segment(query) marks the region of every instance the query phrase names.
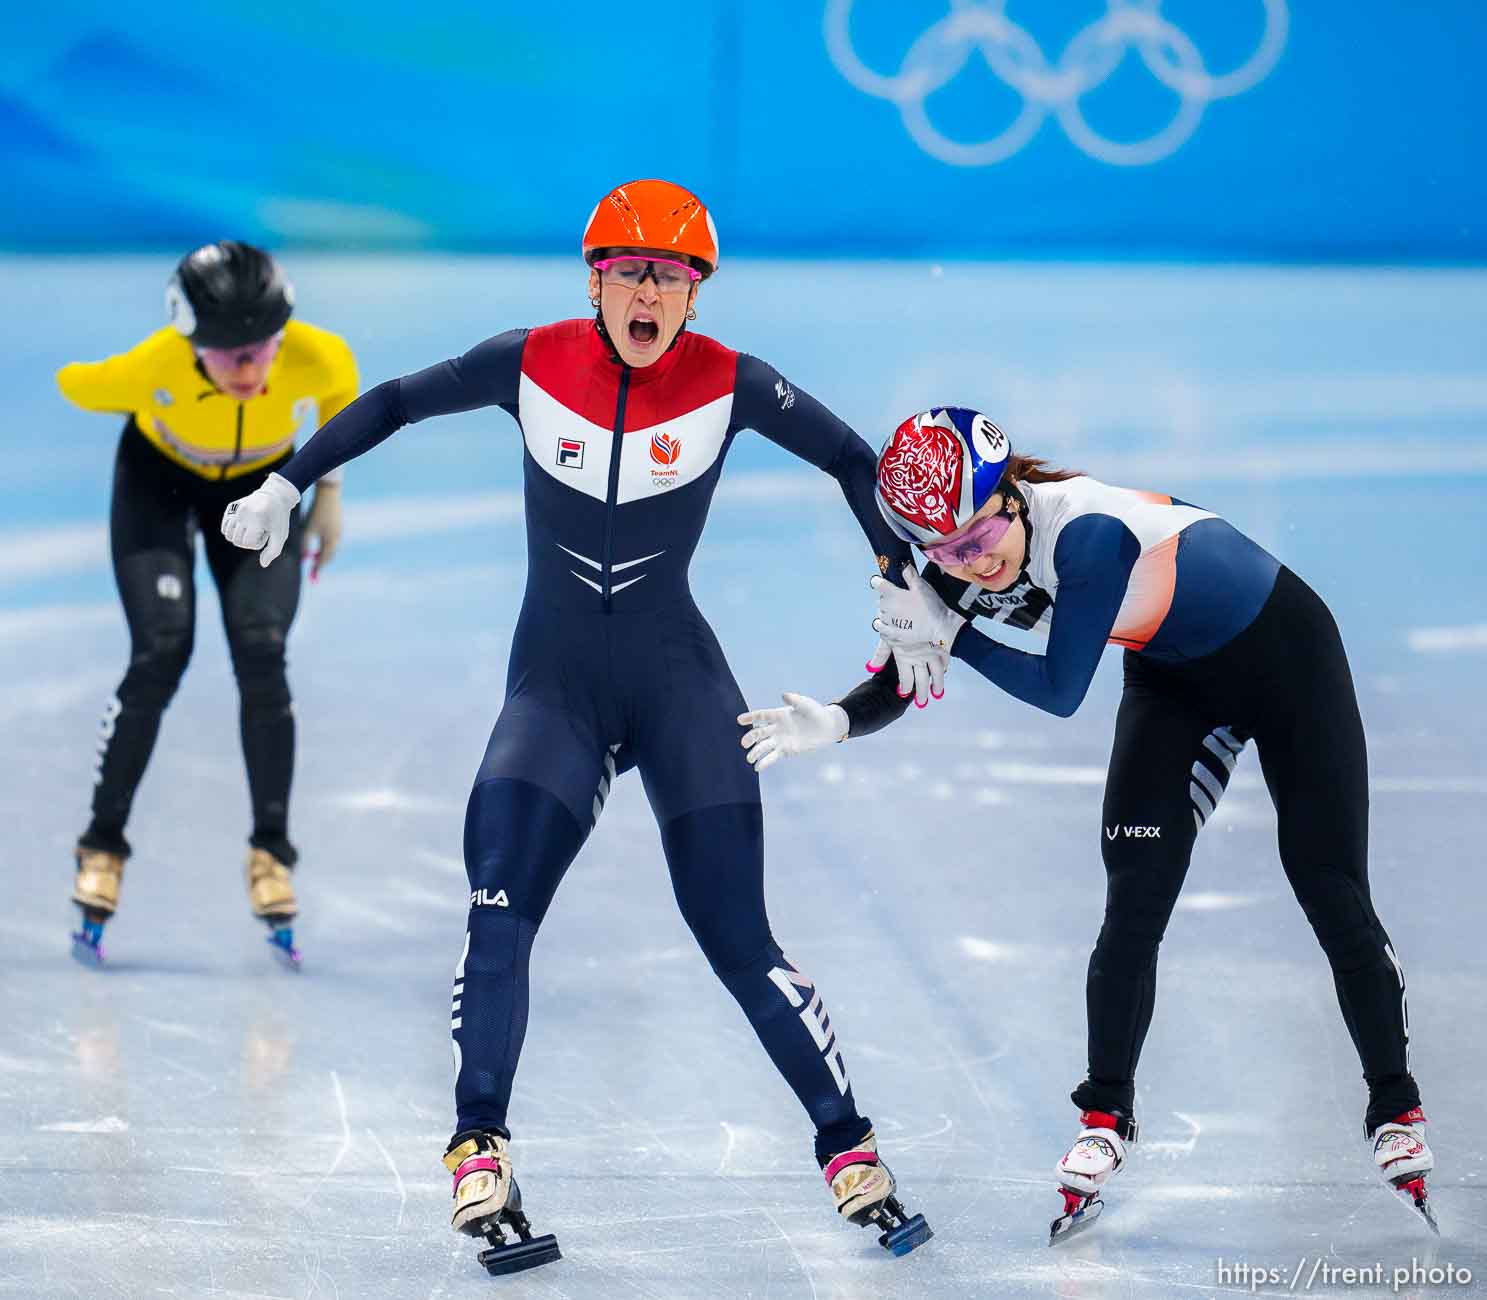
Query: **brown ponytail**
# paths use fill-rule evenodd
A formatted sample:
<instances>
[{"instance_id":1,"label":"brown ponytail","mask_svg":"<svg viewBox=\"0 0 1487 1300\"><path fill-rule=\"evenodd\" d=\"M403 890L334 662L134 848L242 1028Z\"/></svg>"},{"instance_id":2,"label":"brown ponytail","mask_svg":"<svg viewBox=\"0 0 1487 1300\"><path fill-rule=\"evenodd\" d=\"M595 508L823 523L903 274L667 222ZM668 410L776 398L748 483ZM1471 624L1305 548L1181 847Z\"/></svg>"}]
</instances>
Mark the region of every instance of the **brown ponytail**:
<instances>
[{"instance_id":1,"label":"brown ponytail","mask_svg":"<svg viewBox=\"0 0 1487 1300\"><path fill-rule=\"evenodd\" d=\"M1059 468L1049 469L1047 460L1037 457L1013 453L1010 457L1005 474L1015 481L1035 484L1068 480L1075 477L1083 476L1083 472Z\"/></svg>"}]
</instances>

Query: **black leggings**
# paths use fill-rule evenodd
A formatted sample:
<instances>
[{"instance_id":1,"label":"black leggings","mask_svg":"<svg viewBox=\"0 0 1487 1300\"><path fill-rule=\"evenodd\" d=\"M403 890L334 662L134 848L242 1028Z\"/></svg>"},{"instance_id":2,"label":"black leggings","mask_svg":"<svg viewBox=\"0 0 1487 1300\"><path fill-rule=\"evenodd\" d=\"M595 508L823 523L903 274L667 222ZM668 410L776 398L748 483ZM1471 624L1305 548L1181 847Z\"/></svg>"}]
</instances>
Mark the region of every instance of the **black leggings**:
<instances>
[{"instance_id":1,"label":"black leggings","mask_svg":"<svg viewBox=\"0 0 1487 1300\"><path fill-rule=\"evenodd\" d=\"M1253 739L1278 819L1279 851L1285 873L1331 965L1342 1014L1359 1056L1369 1091L1368 1130L1420 1104L1418 1091L1407 1065L1408 1030L1402 969L1370 899L1367 872L1368 784L1364 733L1342 640L1328 608L1298 577L1282 567L1274 590L1255 622L1221 651L1182 665L1159 664L1129 651L1104 801L1102 849L1108 879L1105 918L1088 968L1089 1077L1072 1095L1080 1107L1131 1114L1136 1066L1153 1012L1158 947L1184 880L1197 832L1212 813L1244 744Z\"/></svg>"},{"instance_id":2,"label":"black leggings","mask_svg":"<svg viewBox=\"0 0 1487 1300\"><path fill-rule=\"evenodd\" d=\"M240 727L253 811L252 842L292 865L296 856L287 839L287 808L296 736L285 670L285 646L300 594L300 522L296 508L283 554L265 569L256 553L232 546L219 532L226 504L256 489L282 461L261 471L225 480L208 480L169 461L129 422L122 435L116 459L110 520L113 569L132 639L129 666L105 712L99 740L91 823L82 840L87 846L128 853L123 834L133 799L155 743L164 709L174 695L193 648L195 615L194 561L196 533L200 533L219 596L240 698Z\"/></svg>"}]
</instances>

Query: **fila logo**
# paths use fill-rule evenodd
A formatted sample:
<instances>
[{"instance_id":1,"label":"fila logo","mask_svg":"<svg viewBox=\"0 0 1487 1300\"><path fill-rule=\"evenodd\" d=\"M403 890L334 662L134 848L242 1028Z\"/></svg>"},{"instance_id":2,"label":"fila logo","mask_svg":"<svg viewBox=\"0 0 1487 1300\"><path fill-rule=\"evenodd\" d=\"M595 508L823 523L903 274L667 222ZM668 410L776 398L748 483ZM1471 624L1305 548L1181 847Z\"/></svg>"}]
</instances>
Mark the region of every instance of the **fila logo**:
<instances>
[{"instance_id":1,"label":"fila logo","mask_svg":"<svg viewBox=\"0 0 1487 1300\"><path fill-rule=\"evenodd\" d=\"M681 440L664 432L658 432L651 438L649 453L652 461L661 466L672 466L679 457L681 449Z\"/></svg>"},{"instance_id":2,"label":"fila logo","mask_svg":"<svg viewBox=\"0 0 1487 1300\"><path fill-rule=\"evenodd\" d=\"M767 976L781 991L792 1008L799 1010L799 1018L821 1053L841 1096L845 1096L850 1086L844 1062L822 1001L811 980L789 965L785 969L773 967ZM808 1005L798 990L810 991L811 997Z\"/></svg>"},{"instance_id":3,"label":"fila logo","mask_svg":"<svg viewBox=\"0 0 1487 1300\"><path fill-rule=\"evenodd\" d=\"M781 411L791 410L795 402L795 393L793 388L782 378L777 380L775 387L775 392Z\"/></svg>"},{"instance_id":4,"label":"fila logo","mask_svg":"<svg viewBox=\"0 0 1487 1300\"><path fill-rule=\"evenodd\" d=\"M1119 837L1130 838L1160 838L1161 830L1160 826L1123 826L1118 823L1115 827L1106 829L1105 833L1108 840L1113 841Z\"/></svg>"},{"instance_id":5,"label":"fila logo","mask_svg":"<svg viewBox=\"0 0 1487 1300\"><path fill-rule=\"evenodd\" d=\"M565 438L559 438L557 446L557 463L559 467L581 469L583 465L585 442L581 440Z\"/></svg>"},{"instance_id":6,"label":"fila logo","mask_svg":"<svg viewBox=\"0 0 1487 1300\"><path fill-rule=\"evenodd\" d=\"M509 900L504 889L497 890L494 894L484 888L470 894L470 907L492 906L504 908L509 907Z\"/></svg>"}]
</instances>

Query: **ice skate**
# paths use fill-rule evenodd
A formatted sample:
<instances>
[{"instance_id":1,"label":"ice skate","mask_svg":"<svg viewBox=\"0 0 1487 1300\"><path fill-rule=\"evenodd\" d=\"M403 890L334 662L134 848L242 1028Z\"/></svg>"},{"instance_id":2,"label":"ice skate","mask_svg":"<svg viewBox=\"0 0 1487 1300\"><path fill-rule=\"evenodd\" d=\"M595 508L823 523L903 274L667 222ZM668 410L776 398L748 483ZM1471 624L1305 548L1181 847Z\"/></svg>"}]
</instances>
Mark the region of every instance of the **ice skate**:
<instances>
[{"instance_id":1,"label":"ice skate","mask_svg":"<svg viewBox=\"0 0 1487 1300\"><path fill-rule=\"evenodd\" d=\"M1425 1139L1424 1131L1426 1120L1421 1109L1417 1107L1376 1128L1372 1136L1374 1158L1382 1176L1405 1202L1420 1214L1433 1232L1439 1235L1439 1228L1432 1208L1429 1203L1425 1179L1434 1166L1433 1155Z\"/></svg>"},{"instance_id":2,"label":"ice skate","mask_svg":"<svg viewBox=\"0 0 1487 1300\"><path fill-rule=\"evenodd\" d=\"M1083 1111L1080 1116L1081 1130L1072 1147L1058 1163L1055 1170L1064 1202L1064 1212L1050 1223L1050 1247L1093 1225L1104 1208L1099 1192L1105 1181L1125 1165L1127 1142L1135 1143L1138 1128L1131 1118L1105 1112Z\"/></svg>"},{"instance_id":3,"label":"ice skate","mask_svg":"<svg viewBox=\"0 0 1487 1300\"><path fill-rule=\"evenodd\" d=\"M891 1171L878 1156L875 1136L871 1132L852 1149L829 1158L823 1166L823 1174L833 1196L837 1211L855 1225L881 1228L879 1244L896 1256L905 1255L935 1235L921 1213L909 1217L895 1195L896 1185Z\"/></svg>"},{"instance_id":4,"label":"ice skate","mask_svg":"<svg viewBox=\"0 0 1487 1300\"><path fill-rule=\"evenodd\" d=\"M79 844L76 850L76 872L72 901L78 905L81 915L80 929L72 935L72 953L76 960L87 966L101 966L105 956L101 941L104 925L117 908L123 871L126 859L123 854L92 848Z\"/></svg>"},{"instance_id":5,"label":"ice skate","mask_svg":"<svg viewBox=\"0 0 1487 1300\"><path fill-rule=\"evenodd\" d=\"M480 1252L479 1261L493 1276L523 1271L562 1258L555 1235L533 1236L529 1221L523 1212L520 1191L512 1175L506 1138L479 1130L457 1134L442 1159L454 1178L452 1228L471 1236L486 1238L490 1248Z\"/></svg>"},{"instance_id":6,"label":"ice skate","mask_svg":"<svg viewBox=\"0 0 1487 1300\"><path fill-rule=\"evenodd\" d=\"M291 869L264 849L255 847L250 850L246 865L248 891L253 914L270 927L268 940L278 958L289 968L299 970L302 958L299 950L294 946L292 922L297 914L297 902L291 878Z\"/></svg>"}]
</instances>

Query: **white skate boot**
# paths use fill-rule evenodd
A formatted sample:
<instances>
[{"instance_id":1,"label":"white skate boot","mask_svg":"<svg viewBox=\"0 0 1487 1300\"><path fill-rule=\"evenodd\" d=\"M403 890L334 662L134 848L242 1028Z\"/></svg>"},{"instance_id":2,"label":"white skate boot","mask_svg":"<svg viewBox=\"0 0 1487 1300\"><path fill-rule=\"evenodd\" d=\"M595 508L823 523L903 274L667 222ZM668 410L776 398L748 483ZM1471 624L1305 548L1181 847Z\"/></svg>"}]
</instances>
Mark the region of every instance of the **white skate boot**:
<instances>
[{"instance_id":1,"label":"white skate boot","mask_svg":"<svg viewBox=\"0 0 1487 1300\"><path fill-rule=\"evenodd\" d=\"M1425 1139L1424 1131L1426 1120L1421 1109L1416 1107L1377 1128L1372 1135L1374 1160L1382 1176L1409 1205L1420 1213L1432 1230L1439 1236L1439 1229L1432 1209L1429 1204L1424 1176L1434 1168L1433 1155Z\"/></svg>"},{"instance_id":2,"label":"white skate boot","mask_svg":"<svg viewBox=\"0 0 1487 1300\"><path fill-rule=\"evenodd\" d=\"M833 1196L837 1211L850 1222L860 1226L882 1228L878 1243L895 1255L903 1256L930 1239L934 1234L922 1215L908 1216L895 1195L896 1185L891 1171L879 1158L874 1133L870 1133L852 1149L829 1158L821 1168Z\"/></svg>"},{"instance_id":3,"label":"white skate boot","mask_svg":"<svg viewBox=\"0 0 1487 1300\"><path fill-rule=\"evenodd\" d=\"M562 1258L554 1235L533 1237L529 1222L523 1213L520 1191L512 1175L507 1138L480 1130L457 1134L442 1159L454 1178L452 1226L459 1232L487 1239L490 1248L480 1252L479 1261L493 1276L521 1271ZM510 1227L515 1237L508 1238L505 1228Z\"/></svg>"},{"instance_id":4,"label":"white skate boot","mask_svg":"<svg viewBox=\"0 0 1487 1300\"><path fill-rule=\"evenodd\" d=\"M1131 1118L1105 1112L1084 1111L1080 1114L1081 1130L1073 1145L1057 1164L1055 1171L1064 1201L1064 1213L1051 1222L1049 1244L1053 1245L1092 1225L1104 1208L1099 1192L1107 1179L1125 1165L1128 1143L1135 1143L1138 1125Z\"/></svg>"}]
</instances>

